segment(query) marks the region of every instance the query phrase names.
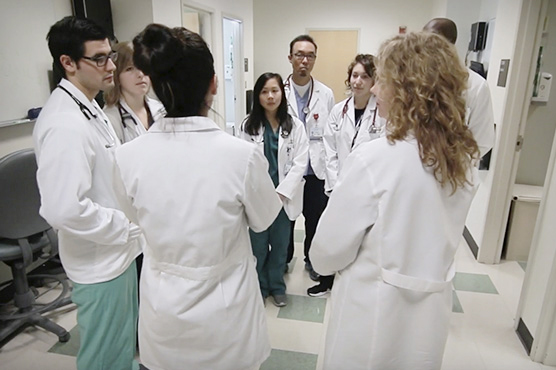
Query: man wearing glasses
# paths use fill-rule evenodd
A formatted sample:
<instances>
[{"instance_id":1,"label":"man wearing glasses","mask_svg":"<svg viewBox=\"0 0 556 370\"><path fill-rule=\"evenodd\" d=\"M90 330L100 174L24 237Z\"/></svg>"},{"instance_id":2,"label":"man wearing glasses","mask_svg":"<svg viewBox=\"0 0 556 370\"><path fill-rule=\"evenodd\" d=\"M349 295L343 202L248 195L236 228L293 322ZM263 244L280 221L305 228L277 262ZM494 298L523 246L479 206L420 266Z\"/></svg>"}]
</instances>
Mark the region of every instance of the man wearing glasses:
<instances>
[{"instance_id":1,"label":"man wearing glasses","mask_svg":"<svg viewBox=\"0 0 556 370\"><path fill-rule=\"evenodd\" d=\"M134 359L136 343L137 301L137 282L135 258L140 252L143 238L138 227L130 222L119 208L113 188L113 150L120 144L112 127L94 98L100 91L113 86L114 61L118 56L111 49L107 33L90 20L66 17L52 26L47 36L48 44L56 68L64 78L53 92L39 115L33 134L38 165L37 178L41 196L40 214L58 231L60 256L66 272L73 284L72 300L77 306L77 321L81 340L77 360L77 369L139 369Z\"/></svg>"},{"instance_id":2,"label":"man wearing glasses","mask_svg":"<svg viewBox=\"0 0 556 370\"><path fill-rule=\"evenodd\" d=\"M300 35L292 40L290 44L290 53L288 58L292 66L292 73L285 82L285 88L288 104L288 111L290 115L298 118L305 123L307 134L310 140L309 151L309 163L305 177L303 208L303 213L305 220L305 237L304 244L305 268L309 273L310 278L315 281L319 281L319 274L313 270L309 257L309 250L320 216L324 210L328 199L324 192L325 167L325 152L323 142L324 127L327 121L329 113L335 103L332 90L312 77L311 73L317 57L317 45L309 35ZM292 222L292 229L288 251L288 262L292 260L294 243L294 222Z\"/></svg>"}]
</instances>

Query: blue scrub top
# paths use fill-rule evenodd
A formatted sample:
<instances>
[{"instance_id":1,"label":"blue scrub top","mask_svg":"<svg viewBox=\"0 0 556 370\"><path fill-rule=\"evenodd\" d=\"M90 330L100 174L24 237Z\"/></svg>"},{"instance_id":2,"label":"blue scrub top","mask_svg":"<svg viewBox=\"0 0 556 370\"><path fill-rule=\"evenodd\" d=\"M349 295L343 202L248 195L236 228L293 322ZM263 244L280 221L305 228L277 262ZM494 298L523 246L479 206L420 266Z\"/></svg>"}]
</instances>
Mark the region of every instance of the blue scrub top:
<instances>
[{"instance_id":1,"label":"blue scrub top","mask_svg":"<svg viewBox=\"0 0 556 370\"><path fill-rule=\"evenodd\" d=\"M269 174L273 182L275 187L277 187L279 183L278 168L278 140L279 130L275 133L267 119L264 123L265 127L263 139L264 141L264 153L267 160L269 164Z\"/></svg>"}]
</instances>

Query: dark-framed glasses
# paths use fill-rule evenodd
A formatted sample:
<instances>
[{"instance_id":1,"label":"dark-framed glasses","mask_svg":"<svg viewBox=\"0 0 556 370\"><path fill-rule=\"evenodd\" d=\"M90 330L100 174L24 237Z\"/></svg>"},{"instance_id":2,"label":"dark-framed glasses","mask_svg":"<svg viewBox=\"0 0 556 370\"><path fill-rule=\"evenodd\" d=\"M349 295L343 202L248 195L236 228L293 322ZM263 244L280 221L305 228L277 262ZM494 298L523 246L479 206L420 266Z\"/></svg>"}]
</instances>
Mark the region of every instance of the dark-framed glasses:
<instances>
[{"instance_id":1,"label":"dark-framed glasses","mask_svg":"<svg viewBox=\"0 0 556 370\"><path fill-rule=\"evenodd\" d=\"M306 54L298 52L292 55L299 61L301 61L306 58L307 58L308 61L314 61L316 58L316 54L312 53Z\"/></svg>"},{"instance_id":2,"label":"dark-framed glasses","mask_svg":"<svg viewBox=\"0 0 556 370\"><path fill-rule=\"evenodd\" d=\"M109 54L105 55L101 55L92 57L82 56L83 59L86 59L96 63L97 67L103 67L107 64L108 60L109 59L110 59L114 62L116 61L118 57L118 53L115 51L111 51Z\"/></svg>"}]
</instances>

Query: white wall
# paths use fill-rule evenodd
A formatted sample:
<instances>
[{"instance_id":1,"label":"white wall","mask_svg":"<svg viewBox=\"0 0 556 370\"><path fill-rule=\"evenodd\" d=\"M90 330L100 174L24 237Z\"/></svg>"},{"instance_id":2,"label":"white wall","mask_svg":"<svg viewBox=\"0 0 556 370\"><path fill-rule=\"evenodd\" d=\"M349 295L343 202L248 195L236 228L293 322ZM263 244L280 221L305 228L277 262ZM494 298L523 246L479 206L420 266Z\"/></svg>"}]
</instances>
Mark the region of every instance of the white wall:
<instances>
[{"instance_id":1,"label":"white wall","mask_svg":"<svg viewBox=\"0 0 556 370\"><path fill-rule=\"evenodd\" d=\"M433 3L432 10L432 14L431 18L444 17L446 17L448 4L448 0L434 0Z\"/></svg>"},{"instance_id":2,"label":"white wall","mask_svg":"<svg viewBox=\"0 0 556 370\"><path fill-rule=\"evenodd\" d=\"M119 41L130 41L148 24L153 22L153 9L151 0L111 0L111 8L113 21L114 33Z\"/></svg>"},{"instance_id":3,"label":"white wall","mask_svg":"<svg viewBox=\"0 0 556 370\"><path fill-rule=\"evenodd\" d=\"M446 17L451 19L456 23L458 30L458 35L456 43L456 47L461 59L464 60L468 48L470 37L471 24L480 21L488 21L488 19L481 19L480 13L483 0L468 0L466 1L449 1L447 5Z\"/></svg>"},{"instance_id":4,"label":"white wall","mask_svg":"<svg viewBox=\"0 0 556 370\"><path fill-rule=\"evenodd\" d=\"M438 1L434 0L413 1L397 0L384 1L380 0L354 0L347 2L332 0L284 0L279 2L271 0L254 0L255 34L255 78L267 71L280 73L284 79L291 73L291 66L287 59L290 41L298 35L307 33L309 29L359 29L359 53L376 53L382 41L398 33L398 27L402 25L407 26L407 31L419 31L433 16L433 9Z\"/></svg>"},{"instance_id":5,"label":"white wall","mask_svg":"<svg viewBox=\"0 0 556 370\"><path fill-rule=\"evenodd\" d=\"M52 59L47 45L46 36L51 26L65 16L72 14L71 3L66 0L28 0L24 1L3 1L0 6L0 43L4 49L0 56L0 79L2 88L0 92L0 99L2 103L0 111L0 122L25 117L29 108L36 107L42 107L50 95L50 85L47 72L52 69ZM0 128L0 157L20 149L33 147L32 136L33 122Z\"/></svg>"},{"instance_id":6,"label":"white wall","mask_svg":"<svg viewBox=\"0 0 556 370\"><path fill-rule=\"evenodd\" d=\"M29 108L41 107L49 96L50 90L48 71L52 69L52 60L47 45L46 36L51 26L57 21L63 17L71 14L71 3L66 0L27 0L25 1L2 1L0 8L0 44L4 50L0 54L0 81L2 81L2 88L0 92L0 101L2 105L0 112L0 121L10 120L25 117Z\"/></svg>"}]
</instances>

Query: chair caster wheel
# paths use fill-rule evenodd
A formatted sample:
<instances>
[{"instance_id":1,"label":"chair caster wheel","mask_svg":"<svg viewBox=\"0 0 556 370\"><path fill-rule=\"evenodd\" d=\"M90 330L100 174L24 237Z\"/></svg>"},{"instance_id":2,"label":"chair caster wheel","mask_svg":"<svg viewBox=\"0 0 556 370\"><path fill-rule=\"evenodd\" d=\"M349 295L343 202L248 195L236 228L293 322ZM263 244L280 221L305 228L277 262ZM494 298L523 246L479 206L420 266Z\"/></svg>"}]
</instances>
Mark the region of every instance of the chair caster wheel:
<instances>
[{"instance_id":1,"label":"chair caster wheel","mask_svg":"<svg viewBox=\"0 0 556 370\"><path fill-rule=\"evenodd\" d=\"M68 342L71 336L69 332L67 332L67 333L61 336L59 336L59 342L66 343L64 342Z\"/></svg>"}]
</instances>

